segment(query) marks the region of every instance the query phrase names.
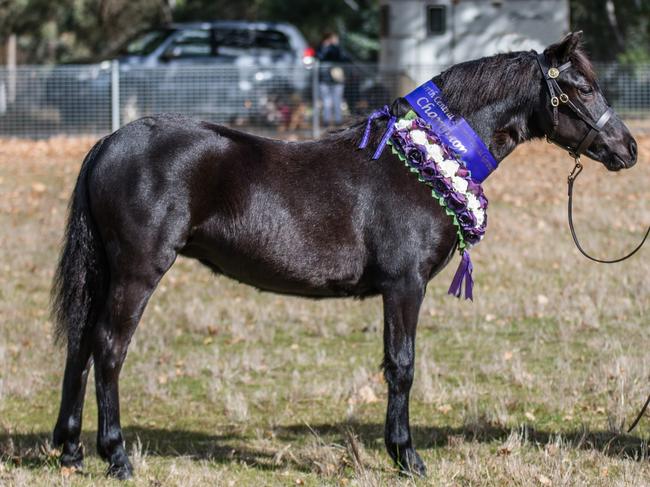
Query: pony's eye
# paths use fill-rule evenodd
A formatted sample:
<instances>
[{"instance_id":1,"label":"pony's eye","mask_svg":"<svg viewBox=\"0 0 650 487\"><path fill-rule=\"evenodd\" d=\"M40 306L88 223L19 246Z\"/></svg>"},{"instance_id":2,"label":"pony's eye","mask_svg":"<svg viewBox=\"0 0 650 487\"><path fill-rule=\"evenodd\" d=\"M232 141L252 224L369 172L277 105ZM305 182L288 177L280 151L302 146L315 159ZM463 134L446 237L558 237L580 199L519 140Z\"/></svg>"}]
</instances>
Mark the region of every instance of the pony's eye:
<instances>
[{"instance_id":1,"label":"pony's eye","mask_svg":"<svg viewBox=\"0 0 650 487\"><path fill-rule=\"evenodd\" d=\"M584 95L589 95L593 93L593 88L590 86L585 85L578 87L579 92Z\"/></svg>"}]
</instances>

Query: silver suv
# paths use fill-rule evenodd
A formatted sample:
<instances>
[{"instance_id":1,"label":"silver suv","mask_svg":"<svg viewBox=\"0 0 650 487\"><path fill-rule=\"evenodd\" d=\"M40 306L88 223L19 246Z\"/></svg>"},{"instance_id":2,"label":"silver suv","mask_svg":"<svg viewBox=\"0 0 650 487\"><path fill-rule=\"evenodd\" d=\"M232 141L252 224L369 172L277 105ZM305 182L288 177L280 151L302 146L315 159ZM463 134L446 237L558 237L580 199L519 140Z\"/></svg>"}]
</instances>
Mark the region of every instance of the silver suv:
<instances>
[{"instance_id":1,"label":"silver suv","mask_svg":"<svg viewBox=\"0 0 650 487\"><path fill-rule=\"evenodd\" d=\"M304 93L309 89L310 69L315 59L315 53L297 28L287 23L235 21L213 21L209 22L175 23L164 27L143 32L128 42L112 56L89 68L88 72L62 68L55 74L56 82L48 92L49 103L58 107L63 117L69 114L74 117L89 106L97 108L97 100L108 92L110 84L110 58L120 61L120 83L122 120L126 121L152 112L179 111L221 122L232 122L240 117L252 121L267 103L267 99L289 93ZM61 77L67 78L63 83Z\"/></svg>"}]
</instances>

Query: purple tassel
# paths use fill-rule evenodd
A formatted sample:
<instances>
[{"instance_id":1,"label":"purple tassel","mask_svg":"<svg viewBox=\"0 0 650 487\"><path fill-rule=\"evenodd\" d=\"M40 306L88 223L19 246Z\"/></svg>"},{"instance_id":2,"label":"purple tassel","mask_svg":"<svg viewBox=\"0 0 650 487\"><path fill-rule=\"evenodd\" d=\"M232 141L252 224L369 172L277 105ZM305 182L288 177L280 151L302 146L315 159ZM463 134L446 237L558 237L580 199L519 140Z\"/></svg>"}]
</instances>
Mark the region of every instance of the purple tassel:
<instances>
[{"instance_id":1,"label":"purple tassel","mask_svg":"<svg viewBox=\"0 0 650 487\"><path fill-rule=\"evenodd\" d=\"M448 293L460 298L461 296L463 279L465 282L465 299L473 300L473 279L472 275L473 267L471 261L469 252L465 250L462 253L462 258L455 275L449 288Z\"/></svg>"},{"instance_id":2,"label":"purple tassel","mask_svg":"<svg viewBox=\"0 0 650 487\"><path fill-rule=\"evenodd\" d=\"M386 104L383 108L372 113L368 118L364 134L358 148L362 149L367 147L369 141L370 133L372 126L372 121L376 119L388 117L389 119L385 132L375 152L372 157L373 161L379 158L388 140L391 136L394 130L394 126L396 122L396 117L391 114L389 107Z\"/></svg>"}]
</instances>

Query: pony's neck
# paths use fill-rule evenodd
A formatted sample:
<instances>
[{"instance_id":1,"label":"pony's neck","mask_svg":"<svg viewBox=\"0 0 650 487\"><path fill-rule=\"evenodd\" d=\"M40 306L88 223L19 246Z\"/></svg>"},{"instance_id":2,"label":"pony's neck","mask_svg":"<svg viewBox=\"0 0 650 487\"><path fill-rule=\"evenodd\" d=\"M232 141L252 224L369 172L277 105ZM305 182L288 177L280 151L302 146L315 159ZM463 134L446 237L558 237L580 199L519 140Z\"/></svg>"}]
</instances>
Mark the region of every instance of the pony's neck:
<instances>
[{"instance_id":1,"label":"pony's neck","mask_svg":"<svg viewBox=\"0 0 650 487\"><path fill-rule=\"evenodd\" d=\"M533 52L518 52L503 54L455 65L434 78L433 81L440 87L451 110L463 117L486 144L496 159L500 161L513 151L517 145L532 138L543 136L543 131L533 115L540 101L540 77Z\"/></svg>"}]
</instances>

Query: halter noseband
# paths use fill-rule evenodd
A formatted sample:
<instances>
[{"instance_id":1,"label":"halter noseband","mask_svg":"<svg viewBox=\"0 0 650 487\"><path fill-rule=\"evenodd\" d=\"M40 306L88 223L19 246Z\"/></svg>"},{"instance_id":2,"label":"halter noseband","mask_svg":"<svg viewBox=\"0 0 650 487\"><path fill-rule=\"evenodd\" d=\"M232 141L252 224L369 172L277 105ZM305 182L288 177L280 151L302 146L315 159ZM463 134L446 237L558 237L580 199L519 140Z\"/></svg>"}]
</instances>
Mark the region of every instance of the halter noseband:
<instances>
[{"instance_id":1,"label":"halter noseband","mask_svg":"<svg viewBox=\"0 0 650 487\"><path fill-rule=\"evenodd\" d=\"M577 158L588 149L594 139L610 119L614 112L610 106L596 121L591 115L584 105L580 102L576 103L569 98L567 94L563 92L557 81L562 72L571 67L571 60L557 67L549 66L544 53L539 53L536 58L538 64L541 70L551 98L551 103L553 114L553 126L550 134L546 136L547 140L567 150L572 157ZM559 123L559 108L560 104L565 104L583 121L588 125L589 129L579 144L575 147L566 146L553 139Z\"/></svg>"}]
</instances>

